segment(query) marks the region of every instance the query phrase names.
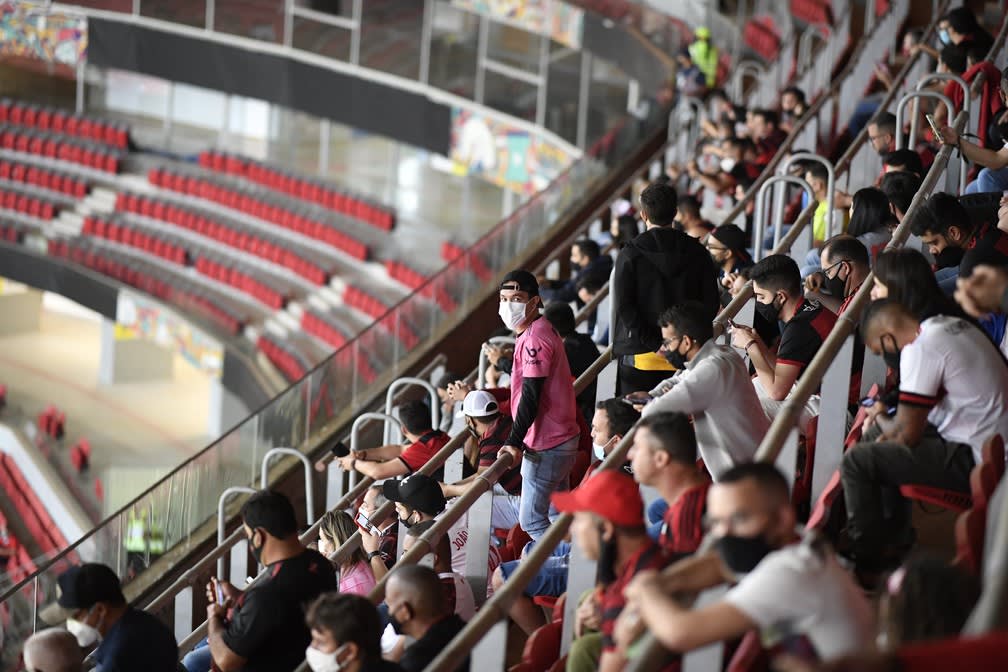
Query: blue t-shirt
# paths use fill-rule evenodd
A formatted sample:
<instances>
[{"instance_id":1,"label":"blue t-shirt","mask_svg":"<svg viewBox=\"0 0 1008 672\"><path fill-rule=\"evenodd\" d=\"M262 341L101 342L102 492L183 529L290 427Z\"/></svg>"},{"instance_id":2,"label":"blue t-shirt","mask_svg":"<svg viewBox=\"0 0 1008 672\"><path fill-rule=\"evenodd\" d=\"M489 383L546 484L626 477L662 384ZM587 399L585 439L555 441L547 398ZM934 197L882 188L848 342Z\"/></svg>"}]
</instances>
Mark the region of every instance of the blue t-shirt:
<instances>
[{"instance_id":1,"label":"blue t-shirt","mask_svg":"<svg viewBox=\"0 0 1008 672\"><path fill-rule=\"evenodd\" d=\"M143 672L178 672L178 651L176 641L171 631L155 617L145 612L130 607L109 631L91 657L98 664L94 672L131 672L139 670Z\"/></svg>"}]
</instances>

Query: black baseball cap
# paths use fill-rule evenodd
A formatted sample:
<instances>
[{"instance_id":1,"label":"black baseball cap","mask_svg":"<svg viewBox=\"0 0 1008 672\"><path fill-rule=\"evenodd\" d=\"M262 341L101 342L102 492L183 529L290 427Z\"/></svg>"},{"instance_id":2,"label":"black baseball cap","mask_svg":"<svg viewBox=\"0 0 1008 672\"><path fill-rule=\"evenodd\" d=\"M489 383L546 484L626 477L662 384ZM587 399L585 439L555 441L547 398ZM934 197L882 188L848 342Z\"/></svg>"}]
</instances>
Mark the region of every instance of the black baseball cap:
<instances>
[{"instance_id":1,"label":"black baseball cap","mask_svg":"<svg viewBox=\"0 0 1008 672\"><path fill-rule=\"evenodd\" d=\"M499 288L501 290L510 290L525 291L530 297L539 296L539 286L536 277L531 272L524 270L519 269L511 271L504 276Z\"/></svg>"},{"instance_id":2,"label":"black baseball cap","mask_svg":"<svg viewBox=\"0 0 1008 672\"><path fill-rule=\"evenodd\" d=\"M390 479L383 482L383 494L390 501L401 503L410 508L432 516L439 514L445 509L446 500L438 482L429 476L422 474L412 474L400 480Z\"/></svg>"},{"instance_id":3,"label":"black baseball cap","mask_svg":"<svg viewBox=\"0 0 1008 672\"><path fill-rule=\"evenodd\" d=\"M731 251L735 252L739 257L748 258L747 245L747 236L739 226L732 224L725 224L716 228L709 234Z\"/></svg>"},{"instance_id":4,"label":"black baseball cap","mask_svg":"<svg viewBox=\"0 0 1008 672\"><path fill-rule=\"evenodd\" d=\"M99 602L104 602L116 605L125 604L125 598L122 592L119 578L108 566L96 563L86 563L81 565L72 566L57 577L58 595L56 603L47 607L40 612L39 617L48 624L56 625L65 621L74 613L83 609L89 609Z\"/></svg>"}]
</instances>

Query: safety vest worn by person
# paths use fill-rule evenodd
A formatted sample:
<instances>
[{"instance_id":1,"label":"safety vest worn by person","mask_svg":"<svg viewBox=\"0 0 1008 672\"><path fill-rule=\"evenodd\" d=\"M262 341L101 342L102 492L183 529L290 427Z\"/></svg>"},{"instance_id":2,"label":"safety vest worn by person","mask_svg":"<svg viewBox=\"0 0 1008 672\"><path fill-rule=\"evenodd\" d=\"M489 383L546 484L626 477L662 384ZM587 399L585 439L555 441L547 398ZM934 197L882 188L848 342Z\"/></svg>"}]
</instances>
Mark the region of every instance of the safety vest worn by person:
<instances>
[{"instance_id":1,"label":"safety vest worn by person","mask_svg":"<svg viewBox=\"0 0 1008 672\"><path fill-rule=\"evenodd\" d=\"M710 44L710 33L708 29L701 27L695 31L697 39L688 46L689 57L705 76L707 87L713 87L716 83L719 54L718 49Z\"/></svg>"}]
</instances>

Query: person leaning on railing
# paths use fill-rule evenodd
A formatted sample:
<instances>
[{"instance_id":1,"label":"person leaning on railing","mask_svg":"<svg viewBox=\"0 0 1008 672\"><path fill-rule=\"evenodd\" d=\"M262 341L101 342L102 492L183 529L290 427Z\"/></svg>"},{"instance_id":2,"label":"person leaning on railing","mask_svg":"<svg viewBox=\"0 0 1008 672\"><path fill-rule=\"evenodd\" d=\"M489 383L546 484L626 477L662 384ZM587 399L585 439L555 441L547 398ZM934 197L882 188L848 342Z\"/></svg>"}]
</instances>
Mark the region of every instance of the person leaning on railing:
<instances>
[{"instance_id":1,"label":"person leaning on railing","mask_svg":"<svg viewBox=\"0 0 1008 672\"><path fill-rule=\"evenodd\" d=\"M962 136L949 126L943 126L940 130L942 143L956 147L969 161L983 167L974 181L967 185L965 193L999 192L1008 189L1008 109L1004 109L996 120L1001 147L995 150L986 148L970 142L963 142ZM1008 67L1002 72L998 93L1002 106L1008 105Z\"/></svg>"}]
</instances>

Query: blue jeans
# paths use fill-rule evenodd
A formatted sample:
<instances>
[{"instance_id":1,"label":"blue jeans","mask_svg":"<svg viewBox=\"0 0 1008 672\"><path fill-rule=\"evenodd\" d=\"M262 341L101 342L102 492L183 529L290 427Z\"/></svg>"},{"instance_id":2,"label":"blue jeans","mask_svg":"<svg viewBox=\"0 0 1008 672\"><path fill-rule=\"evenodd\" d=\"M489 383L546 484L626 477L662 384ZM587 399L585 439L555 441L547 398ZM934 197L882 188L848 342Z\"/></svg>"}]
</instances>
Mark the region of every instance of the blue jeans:
<instances>
[{"instance_id":1,"label":"blue jeans","mask_svg":"<svg viewBox=\"0 0 1008 672\"><path fill-rule=\"evenodd\" d=\"M212 657L207 638L203 638L184 658L182 664L188 672L209 672L212 664Z\"/></svg>"},{"instance_id":2,"label":"blue jeans","mask_svg":"<svg viewBox=\"0 0 1008 672\"><path fill-rule=\"evenodd\" d=\"M997 170L992 170L988 168L983 168L979 173L976 179L967 185L965 191L966 194L997 192L1008 190L1008 167Z\"/></svg>"},{"instance_id":3,"label":"blue jeans","mask_svg":"<svg viewBox=\"0 0 1008 672\"><path fill-rule=\"evenodd\" d=\"M541 451L525 451L521 465L522 489L519 510L519 522L523 530L534 540L538 540L547 530L553 518L557 518L557 513L551 504L550 497L555 492L568 490L569 486L569 477L578 447L579 436L575 436L553 448Z\"/></svg>"}]
</instances>

